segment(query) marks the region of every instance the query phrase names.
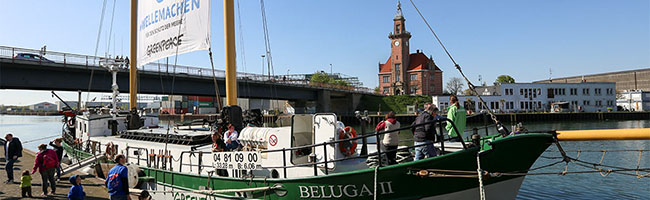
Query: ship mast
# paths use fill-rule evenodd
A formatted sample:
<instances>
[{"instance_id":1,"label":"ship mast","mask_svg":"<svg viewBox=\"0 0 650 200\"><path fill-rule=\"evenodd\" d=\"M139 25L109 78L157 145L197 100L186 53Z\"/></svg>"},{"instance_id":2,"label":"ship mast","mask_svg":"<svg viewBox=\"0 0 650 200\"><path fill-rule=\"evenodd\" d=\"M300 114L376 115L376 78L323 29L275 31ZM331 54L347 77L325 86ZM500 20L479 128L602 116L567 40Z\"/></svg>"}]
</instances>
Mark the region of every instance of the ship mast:
<instances>
[{"instance_id":1,"label":"ship mast","mask_svg":"<svg viewBox=\"0 0 650 200\"><path fill-rule=\"evenodd\" d=\"M129 92L130 90L129 103L130 109L137 108L137 8L138 0L131 0L131 10L130 33L130 62L129 85Z\"/></svg>"},{"instance_id":2,"label":"ship mast","mask_svg":"<svg viewBox=\"0 0 650 200\"><path fill-rule=\"evenodd\" d=\"M236 70L236 58L235 39L234 16L234 5L233 0L224 0L224 25L225 47L225 61L226 95L226 104L229 106L237 106L237 93Z\"/></svg>"}]
</instances>

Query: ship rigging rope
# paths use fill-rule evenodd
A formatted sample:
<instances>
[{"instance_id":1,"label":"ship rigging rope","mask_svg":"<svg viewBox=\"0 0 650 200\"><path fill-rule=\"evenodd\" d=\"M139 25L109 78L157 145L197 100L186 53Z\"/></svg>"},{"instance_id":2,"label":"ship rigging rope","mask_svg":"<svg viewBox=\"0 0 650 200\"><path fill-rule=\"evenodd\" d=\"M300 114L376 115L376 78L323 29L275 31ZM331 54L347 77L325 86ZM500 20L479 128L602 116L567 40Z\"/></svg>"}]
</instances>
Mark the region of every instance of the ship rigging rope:
<instances>
[{"instance_id":1,"label":"ship rigging rope","mask_svg":"<svg viewBox=\"0 0 650 200\"><path fill-rule=\"evenodd\" d=\"M579 159L580 154L579 150L576 159L568 156L564 157L555 157L562 160L538 167L523 171L507 172L490 172L483 170L482 176L494 177L505 176L516 176L539 175L560 175L575 174L598 173L604 177L608 176L613 173L631 176L638 178L642 178L650 176L650 168L641 168L642 153L646 150L628 150L631 151L638 151L639 155L637 160L637 164L635 168L627 168L601 164L606 154L603 153L599 163L585 161ZM436 169L428 169L424 170L421 170L413 174L423 177L448 177L471 178L481 178L476 171L464 170ZM588 169L589 170L568 171L568 163L562 171L558 172L532 172L549 167L565 162L565 157L571 163ZM607 152L605 149L600 151L584 151L587 152ZM644 174L639 172L649 172Z\"/></svg>"},{"instance_id":2,"label":"ship rigging rope","mask_svg":"<svg viewBox=\"0 0 650 200\"><path fill-rule=\"evenodd\" d=\"M412 0L409 0L410 2L416 10L419 15L423 20L436 39L450 59L456 68L467 83L469 88L479 100L482 104L482 105L490 116L493 121L507 132L506 126L502 126L502 123L498 120L496 116L487 106L487 104L482 98L476 90L475 86L470 81L463 72L460 65L455 61L440 39L426 19Z\"/></svg>"},{"instance_id":3,"label":"ship rigging rope","mask_svg":"<svg viewBox=\"0 0 650 200\"><path fill-rule=\"evenodd\" d=\"M238 26L238 30L237 32L239 36L239 44L240 52L236 55L241 55L240 58L242 69L243 72L247 72L246 62L245 49L244 37L243 28L242 26L243 22L241 19L241 13L240 4L241 0L238 0L237 3L237 12L236 12L238 20L237 22ZM250 85L248 81L248 79L244 79L244 86L248 95L246 96L250 96L251 92L250 91ZM239 91L238 94L240 94Z\"/></svg>"},{"instance_id":4,"label":"ship rigging rope","mask_svg":"<svg viewBox=\"0 0 650 200\"><path fill-rule=\"evenodd\" d=\"M212 53L211 48L210 46L209 49L209 54L211 66L212 72L212 77L215 91L215 95L217 100L217 107L216 109L219 113L222 106L222 102L220 96L218 85L216 78L215 70L214 66Z\"/></svg>"},{"instance_id":5,"label":"ship rigging rope","mask_svg":"<svg viewBox=\"0 0 650 200\"><path fill-rule=\"evenodd\" d=\"M62 135L58 134L57 135L53 135L45 137L43 137L35 139L25 141L21 142L24 143L22 144L29 143L33 142L47 139L52 138L58 137Z\"/></svg>"},{"instance_id":6,"label":"ship rigging rope","mask_svg":"<svg viewBox=\"0 0 650 200\"><path fill-rule=\"evenodd\" d=\"M96 42L96 45L94 53L93 61L95 61L97 57L97 53L98 51L101 34L103 23L106 8L106 4L107 0L104 0L103 3L102 9L99 26ZM88 86L87 94L86 98L86 102L90 101L89 100L89 96L92 84L94 73L94 68L91 68L91 71ZM81 107L81 105L78 106Z\"/></svg>"},{"instance_id":7,"label":"ship rigging rope","mask_svg":"<svg viewBox=\"0 0 650 200\"><path fill-rule=\"evenodd\" d=\"M275 77L273 61L272 57L271 48L271 47L268 28L266 12L265 11L265 5L264 0L260 0L260 5L262 21L264 37L267 66L268 68L268 81L272 81L271 77ZM273 83L269 85L271 86L270 87L273 99L277 99L277 89ZM273 105L274 103L276 107L277 105L277 101L270 100L272 101L268 104L272 109Z\"/></svg>"}]
</instances>

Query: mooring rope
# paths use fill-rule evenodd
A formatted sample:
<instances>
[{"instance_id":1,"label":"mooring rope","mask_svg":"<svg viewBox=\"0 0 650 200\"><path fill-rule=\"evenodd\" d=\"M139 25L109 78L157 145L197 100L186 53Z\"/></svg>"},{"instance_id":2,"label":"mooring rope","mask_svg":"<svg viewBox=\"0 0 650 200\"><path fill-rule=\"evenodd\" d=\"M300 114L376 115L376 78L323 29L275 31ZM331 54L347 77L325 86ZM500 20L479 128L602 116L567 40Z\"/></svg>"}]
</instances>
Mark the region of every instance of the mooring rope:
<instances>
[{"instance_id":1,"label":"mooring rope","mask_svg":"<svg viewBox=\"0 0 650 200\"><path fill-rule=\"evenodd\" d=\"M483 171L481 168L480 159L480 155L482 151L480 152L478 152L476 157L477 163L477 173L479 184L480 198L481 200L485 200L486 198L484 187L483 178Z\"/></svg>"},{"instance_id":2,"label":"mooring rope","mask_svg":"<svg viewBox=\"0 0 650 200\"><path fill-rule=\"evenodd\" d=\"M373 194L374 200L378 199L377 198L377 178L379 165L375 167L374 172L374 189L373 193L375 194Z\"/></svg>"}]
</instances>

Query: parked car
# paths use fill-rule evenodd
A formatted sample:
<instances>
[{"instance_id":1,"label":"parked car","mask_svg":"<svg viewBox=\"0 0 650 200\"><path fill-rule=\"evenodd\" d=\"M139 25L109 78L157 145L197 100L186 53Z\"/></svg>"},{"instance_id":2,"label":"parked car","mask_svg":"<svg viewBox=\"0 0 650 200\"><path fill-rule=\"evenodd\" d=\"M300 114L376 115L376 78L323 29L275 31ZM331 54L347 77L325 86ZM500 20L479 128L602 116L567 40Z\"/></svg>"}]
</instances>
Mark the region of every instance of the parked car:
<instances>
[{"instance_id":1,"label":"parked car","mask_svg":"<svg viewBox=\"0 0 650 200\"><path fill-rule=\"evenodd\" d=\"M37 54L27 53L18 53L12 58L16 59L27 60L35 61L39 61L51 63L54 63L54 61L52 61L42 56Z\"/></svg>"}]
</instances>

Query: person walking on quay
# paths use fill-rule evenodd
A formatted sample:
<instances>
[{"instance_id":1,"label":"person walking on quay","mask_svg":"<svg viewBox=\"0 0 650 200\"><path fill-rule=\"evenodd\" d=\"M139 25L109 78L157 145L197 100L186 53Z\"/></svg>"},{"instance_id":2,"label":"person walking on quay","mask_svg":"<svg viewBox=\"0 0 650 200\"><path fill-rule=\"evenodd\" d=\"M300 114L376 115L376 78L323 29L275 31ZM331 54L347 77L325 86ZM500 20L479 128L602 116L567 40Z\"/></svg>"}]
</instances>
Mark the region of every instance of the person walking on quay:
<instances>
[{"instance_id":1,"label":"person walking on quay","mask_svg":"<svg viewBox=\"0 0 650 200\"><path fill-rule=\"evenodd\" d=\"M114 162L117 163L108 173L105 184L108 189L109 194L111 200L131 200L129 194L128 173L128 169L125 165L126 161L125 156L121 154L117 154L119 155L115 156Z\"/></svg>"},{"instance_id":2,"label":"person walking on quay","mask_svg":"<svg viewBox=\"0 0 650 200\"><path fill-rule=\"evenodd\" d=\"M415 152L415 156L414 160L420 160L426 157L433 157L438 155L437 151L433 145L434 140L435 142L436 133L434 121L434 118L431 114L435 107L430 104L425 104L425 110L418 115L412 125L425 124L420 126L415 127L411 128L414 135L414 140Z\"/></svg>"},{"instance_id":3,"label":"person walking on quay","mask_svg":"<svg viewBox=\"0 0 650 200\"><path fill-rule=\"evenodd\" d=\"M50 185L52 192L51 194L56 194L56 184L54 174L55 176L55 171L58 165L59 165L59 161L55 151L47 148L47 144L42 144L38 146L39 151L36 156L34 166L32 172L33 175L37 169L41 175L43 195L45 196L49 195L47 190Z\"/></svg>"},{"instance_id":4,"label":"person walking on quay","mask_svg":"<svg viewBox=\"0 0 650 200\"><path fill-rule=\"evenodd\" d=\"M63 148L61 142L62 144L62 138L57 138L54 140L49 142L49 145L52 146L57 155L59 161L59 165L57 166L56 171L57 182L60 181L61 173L62 173L61 162L60 162L62 159L64 149Z\"/></svg>"},{"instance_id":5,"label":"person walking on quay","mask_svg":"<svg viewBox=\"0 0 650 200\"><path fill-rule=\"evenodd\" d=\"M67 196L69 200L82 200L86 197L86 193L83 190L83 188L81 184L81 176L77 175L74 175L70 177L69 180L72 185L69 192Z\"/></svg>"},{"instance_id":6,"label":"person walking on quay","mask_svg":"<svg viewBox=\"0 0 650 200\"><path fill-rule=\"evenodd\" d=\"M396 159L397 148L399 144L399 131L391 132L383 135L382 144L385 147L386 155L389 165L397 164ZM385 120L380 122L377 126L376 129L377 132L382 131L391 131L400 128L400 124L395 117L395 113L392 111L385 115Z\"/></svg>"},{"instance_id":7,"label":"person walking on quay","mask_svg":"<svg viewBox=\"0 0 650 200\"><path fill-rule=\"evenodd\" d=\"M6 141L5 146L5 156L6 162L5 169L7 174L7 178L9 178L4 182L7 184L13 183L14 179L13 168L14 163L18 160L19 157L22 157L22 149L23 151L22 145L19 139L15 137L14 138L12 133L7 133L5 136Z\"/></svg>"},{"instance_id":8,"label":"person walking on quay","mask_svg":"<svg viewBox=\"0 0 650 200\"><path fill-rule=\"evenodd\" d=\"M460 105L458 98L454 95L450 96L450 101L451 105L448 110L447 116L449 120L453 122L456 128L455 130L451 123L447 123L445 129L447 130L452 142L460 142L461 139L465 130L466 124L466 111L464 107Z\"/></svg>"},{"instance_id":9,"label":"person walking on quay","mask_svg":"<svg viewBox=\"0 0 650 200\"><path fill-rule=\"evenodd\" d=\"M32 178L30 173L29 170L24 170L22 174L20 186L21 188L21 195L24 199L24 197L28 197L32 198L31 182Z\"/></svg>"}]
</instances>

